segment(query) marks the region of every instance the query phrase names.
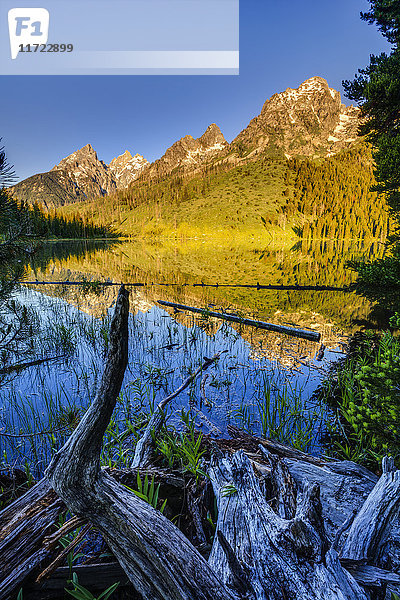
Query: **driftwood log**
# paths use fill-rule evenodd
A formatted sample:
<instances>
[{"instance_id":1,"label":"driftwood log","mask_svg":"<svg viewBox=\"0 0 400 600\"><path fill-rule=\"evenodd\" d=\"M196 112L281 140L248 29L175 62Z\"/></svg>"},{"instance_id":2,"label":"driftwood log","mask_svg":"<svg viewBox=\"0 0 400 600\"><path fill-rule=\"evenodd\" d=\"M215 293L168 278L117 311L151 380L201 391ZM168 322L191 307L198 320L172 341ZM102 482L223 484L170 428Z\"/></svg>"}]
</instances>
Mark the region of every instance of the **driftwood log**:
<instances>
[{"instance_id":1,"label":"driftwood log","mask_svg":"<svg viewBox=\"0 0 400 600\"><path fill-rule=\"evenodd\" d=\"M8 599L14 600L20 588L24 586L24 597L40 599L58 598L70 576L69 568L57 568L57 564L66 552L60 552L59 539L68 532L73 531L85 521L76 517L70 518L59 528L59 516L66 512L66 506L52 489L47 479L42 479L20 498L8 506L0 512L0 600ZM154 477L156 484L160 484L162 492L174 504L177 511L185 492L185 482L183 477L168 470L157 468L149 468L145 470L107 469L107 473L118 482L130 486L134 485L138 473L143 481L147 474L150 479ZM125 578L111 576L121 572L112 567L112 572L103 573L109 566L94 565L74 566L74 570L81 576L80 583L96 591L102 591L117 580L122 582ZM75 537L68 549L68 553L77 538Z\"/></svg>"},{"instance_id":2,"label":"driftwood log","mask_svg":"<svg viewBox=\"0 0 400 600\"><path fill-rule=\"evenodd\" d=\"M0 512L0 599L15 597L16 593L30 573L44 561L52 556L54 548L43 546L43 540L50 531L61 512L65 511L65 505L51 488L49 482L43 479L19 499Z\"/></svg>"},{"instance_id":3,"label":"driftwood log","mask_svg":"<svg viewBox=\"0 0 400 600\"><path fill-rule=\"evenodd\" d=\"M288 326L269 323L246 318L226 313L220 313L186 305L159 300L158 303L163 306L174 308L174 309L185 310L221 319L227 321L238 323L244 325L253 326L262 329L282 333L287 335L318 342L322 335L318 332L310 330L305 330Z\"/></svg>"},{"instance_id":4,"label":"driftwood log","mask_svg":"<svg viewBox=\"0 0 400 600\"><path fill-rule=\"evenodd\" d=\"M235 433L233 443L217 440L209 468L209 475L218 504L218 520L211 552L206 560L175 525L100 468L100 454L103 436L115 406L127 363L128 313L128 293L121 287L111 327L109 352L103 376L95 400L66 444L54 457L46 473L47 480L72 513L88 521L100 531L136 590L147 600L368 600L385 597L387 585L396 586L400 579L392 567L399 564L399 536L396 526L400 509L400 472L395 471L391 459L384 460L382 476L379 480L370 472L350 462L327 462L272 442Z\"/></svg>"}]
</instances>

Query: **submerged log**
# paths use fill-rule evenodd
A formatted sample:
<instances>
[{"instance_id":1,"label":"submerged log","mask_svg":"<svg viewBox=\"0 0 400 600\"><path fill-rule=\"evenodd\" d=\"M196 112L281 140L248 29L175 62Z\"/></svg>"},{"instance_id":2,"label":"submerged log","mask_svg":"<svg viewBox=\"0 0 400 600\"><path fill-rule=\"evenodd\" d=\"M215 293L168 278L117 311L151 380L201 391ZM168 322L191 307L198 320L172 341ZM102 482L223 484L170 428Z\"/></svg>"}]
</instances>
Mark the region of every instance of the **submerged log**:
<instances>
[{"instance_id":1,"label":"submerged log","mask_svg":"<svg viewBox=\"0 0 400 600\"><path fill-rule=\"evenodd\" d=\"M63 359L65 355L58 355L60 356L49 357L21 363L10 365L6 367L0 369L0 375L4 375L9 374L13 372L19 372L23 370L32 366L37 366L47 362Z\"/></svg>"},{"instance_id":2,"label":"submerged log","mask_svg":"<svg viewBox=\"0 0 400 600\"><path fill-rule=\"evenodd\" d=\"M176 303L159 300L158 303L163 306L171 307L175 309L185 310L221 319L232 322L255 327L288 335L313 341L319 341L321 337L321 333L309 330L304 330L287 326L275 324L259 321L224 313L220 313Z\"/></svg>"}]
</instances>

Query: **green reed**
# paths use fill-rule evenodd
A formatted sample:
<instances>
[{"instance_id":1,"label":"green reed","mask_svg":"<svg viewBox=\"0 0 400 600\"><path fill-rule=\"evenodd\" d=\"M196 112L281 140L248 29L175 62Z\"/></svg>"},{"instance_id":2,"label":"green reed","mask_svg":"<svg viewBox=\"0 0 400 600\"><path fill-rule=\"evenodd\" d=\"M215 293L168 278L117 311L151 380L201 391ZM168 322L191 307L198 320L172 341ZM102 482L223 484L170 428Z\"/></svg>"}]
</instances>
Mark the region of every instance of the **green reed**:
<instances>
[{"instance_id":1,"label":"green reed","mask_svg":"<svg viewBox=\"0 0 400 600\"><path fill-rule=\"evenodd\" d=\"M157 403L180 385L183 380L201 365L204 357L215 354L216 340L225 353L223 359L187 390L185 411L192 407L202 410L212 424L215 416L222 430L231 422L253 433L270 437L303 450L317 450L320 428L326 426L323 405L312 405L303 399L303 391L292 384L286 369L277 370L275 365L268 366L260 360L244 359L235 350L240 334L225 323L217 329L206 315L199 321L193 317L186 327L165 319L161 314L153 324L149 316L139 313L130 319L130 355L124 386L118 399L116 409L105 434L101 459L104 466L125 467L130 464L136 443ZM96 318L77 311L72 312L66 303L56 300L51 306L42 335L67 352L64 362L33 369L29 393L21 394L18 388L18 380L10 381L1 391L4 404L0 427L16 438L7 438L7 455L3 457L3 463L29 464L35 475L41 475L55 450L63 444L92 400L101 375L103 360L107 349L110 313ZM168 464L178 464L197 479L202 469L201 444L193 431L194 419L189 422L182 412L182 398L168 410L168 427L164 431L158 451ZM64 372L68 376L59 382L57 372ZM53 379L48 379L53 369L56 373ZM79 352L84 352L78 361Z\"/></svg>"},{"instance_id":2,"label":"green reed","mask_svg":"<svg viewBox=\"0 0 400 600\"><path fill-rule=\"evenodd\" d=\"M305 402L302 396L303 391L289 381L276 383L267 373L262 373L258 391L252 402L241 402L231 415L236 423L251 435L260 435L265 438L270 438L305 452L314 452L318 447L320 429L326 427L326 408L322 402Z\"/></svg>"}]
</instances>

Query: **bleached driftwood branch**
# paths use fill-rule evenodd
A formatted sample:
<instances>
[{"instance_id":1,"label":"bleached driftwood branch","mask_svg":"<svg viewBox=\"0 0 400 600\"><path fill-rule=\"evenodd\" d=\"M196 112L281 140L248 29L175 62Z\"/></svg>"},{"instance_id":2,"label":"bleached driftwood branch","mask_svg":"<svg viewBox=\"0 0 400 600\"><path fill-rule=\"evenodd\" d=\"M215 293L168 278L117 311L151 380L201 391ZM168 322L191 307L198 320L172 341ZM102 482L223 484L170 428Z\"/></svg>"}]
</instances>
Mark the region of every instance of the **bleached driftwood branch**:
<instances>
[{"instance_id":1,"label":"bleached driftwood branch","mask_svg":"<svg viewBox=\"0 0 400 600\"><path fill-rule=\"evenodd\" d=\"M136 444L134 456L131 466L132 469L143 468L148 467L151 461L151 450L154 438L156 438L161 429L162 424L165 416L164 410L168 404L190 385L192 382L210 366L218 360L220 352L210 359L205 357L203 364L191 375L184 381L180 387L161 401L155 409L143 434Z\"/></svg>"}]
</instances>

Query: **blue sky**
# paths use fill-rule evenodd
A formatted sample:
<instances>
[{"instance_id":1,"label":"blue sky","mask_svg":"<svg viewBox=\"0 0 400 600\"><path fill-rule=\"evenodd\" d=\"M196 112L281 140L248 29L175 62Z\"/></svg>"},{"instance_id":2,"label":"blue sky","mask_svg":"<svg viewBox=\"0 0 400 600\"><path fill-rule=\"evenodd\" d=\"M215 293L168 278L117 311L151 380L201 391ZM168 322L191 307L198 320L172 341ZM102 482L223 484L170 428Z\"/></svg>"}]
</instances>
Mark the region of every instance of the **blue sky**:
<instances>
[{"instance_id":1,"label":"blue sky","mask_svg":"<svg viewBox=\"0 0 400 600\"><path fill-rule=\"evenodd\" d=\"M50 169L65 156L88 143L96 149L100 158L107 162L127 149L133 154L138 152L151 161L162 155L167 147L186 134L199 137L211 122L217 122L228 141L232 140L260 110L265 100L273 94L289 87L296 87L313 74L325 77L331 86L342 91L341 80L352 78L357 69L366 65L370 54L388 50L388 45L375 28L360 20L359 13L370 6L366 0L240 0L240 76L0 76L0 135L19 179Z\"/></svg>"}]
</instances>

